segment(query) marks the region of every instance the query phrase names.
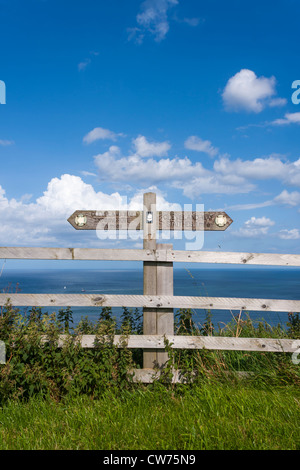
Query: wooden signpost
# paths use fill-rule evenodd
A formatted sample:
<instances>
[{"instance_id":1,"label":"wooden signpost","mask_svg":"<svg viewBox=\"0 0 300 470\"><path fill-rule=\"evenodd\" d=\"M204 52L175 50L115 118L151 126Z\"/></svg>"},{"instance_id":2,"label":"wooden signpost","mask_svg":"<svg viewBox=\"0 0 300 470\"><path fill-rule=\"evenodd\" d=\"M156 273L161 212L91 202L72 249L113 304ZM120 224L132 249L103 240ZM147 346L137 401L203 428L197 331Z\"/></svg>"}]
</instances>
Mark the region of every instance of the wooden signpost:
<instances>
[{"instance_id":1,"label":"wooden signpost","mask_svg":"<svg viewBox=\"0 0 300 470\"><path fill-rule=\"evenodd\" d=\"M76 211L69 217L68 221L76 230L143 230L143 249L153 253L165 250L172 250L172 244L157 244L157 230L183 231L224 231L231 225L232 220L225 212L219 211L202 212L192 211L156 211L156 193L144 193L143 203L144 211L96 211L90 210ZM173 296L173 261L150 261L143 261L144 288L144 295ZM143 335L174 335L174 321L173 308L157 308L148 306L143 308ZM155 366L162 368L168 359L168 355L164 350L148 349L144 351L143 364L145 369L151 369Z\"/></svg>"},{"instance_id":2,"label":"wooden signpost","mask_svg":"<svg viewBox=\"0 0 300 470\"><path fill-rule=\"evenodd\" d=\"M156 211L156 218L155 223L157 230L184 231L195 231L199 230L212 231L225 231L233 221L225 212L219 211L200 212L192 211ZM68 222L77 230L99 230L103 227L104 230L143 230L143 211L101 211L77 210L69 217ZM148 195L154 193L146 193L144 196L144 206Z\"/></svg>"}]
</instances>

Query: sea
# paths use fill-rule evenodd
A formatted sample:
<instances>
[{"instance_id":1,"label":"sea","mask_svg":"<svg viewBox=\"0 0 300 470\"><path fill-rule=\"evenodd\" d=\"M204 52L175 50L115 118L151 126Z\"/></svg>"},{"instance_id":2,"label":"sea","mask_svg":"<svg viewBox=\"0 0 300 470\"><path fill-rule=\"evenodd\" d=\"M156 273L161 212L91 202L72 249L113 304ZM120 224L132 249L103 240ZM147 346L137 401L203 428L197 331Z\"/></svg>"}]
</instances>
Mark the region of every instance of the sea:
<instances>
[{"instance_id":1,"label":"sea","mask_svg":"<svg viewBox=\"0 0 300 470\"><path fill-rule=\"evenodd\" d=\"M219 268L211 267L206 267L194 269L174 269L174 295L186 296L232 297L247 298L300 300L300 267L288 267L236 266ZM13 293L17 288L19 293L52 293L61 294L65 293L108 294L143 294L143 273L142 269L47 269L4 269L0 278L0 292ZM271 326L281 325L285 328L288 320L288 312L258 312L252 311L248 313L253 322L265 321ZM82 318L86 317L93 322L98 321L101 307L72 307L74 328ZM221 328L233 320L234 315L240 313L236 311L211 310L211 318L214 325ZM206 319L208 311L202 309L193 311L193 319L196 325L201 328ZM119 326L121 320L122 308L112 308L112 314ZM51 313L63 307L45 307L42 311ZM178 314L178 309L174 309L174 314ZM243 311L242 318L247 314Z\"/></svg>"}]
</instances>

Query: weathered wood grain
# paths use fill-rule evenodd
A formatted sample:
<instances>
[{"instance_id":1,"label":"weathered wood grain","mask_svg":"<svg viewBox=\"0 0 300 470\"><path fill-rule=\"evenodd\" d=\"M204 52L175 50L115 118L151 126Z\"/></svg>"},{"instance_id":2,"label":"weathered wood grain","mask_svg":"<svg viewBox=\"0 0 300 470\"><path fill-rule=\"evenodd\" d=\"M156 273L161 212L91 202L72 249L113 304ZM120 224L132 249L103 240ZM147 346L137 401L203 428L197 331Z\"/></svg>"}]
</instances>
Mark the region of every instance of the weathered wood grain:
<instances>
[{"instance_id":1,"label":"weathered wood grain","mask_svg":"<svg viewBox=\"0 0 300 470\"><path fill-rule=\"evenodd\" d=\"M142 218L143 214L142 211L111 211L81 210L77 210L68 218L68 222L77 230L142 230L143 223ZM81 215L86 217L86 223L82 226L78 226L75 221L76 217Z\"/></svg>"},{"instance_id":2,"label":"weathered wood grain","mask_svg":"<svg viewBox=\"0 0 300 470\"><path fill-rule=\"evenodd\" d=\"M218 251L214 252L198 251L172 251L167 253L167 261L181 262L202 263L225 264L259 265L282 266L300 266L300 254L265 253L234 252L226 252ZM157 258L162 255L157 254Z\"/></svg>"},{"instance_id":3,"label":"weathered wood grain","mask_svg":"<svg viewBox=\"0 0 300 470\"><path fill-rule=\"evenodd\" d=\"M196 350L205 348L211 350L231 350L293 353L300 347L300 340L290 339L258 338L225 337L221 336L198 336L164 335L130 335L126 337L119 335L115 335L112 340L112 343L119 348L123 348L164 349L166 339L172 349L191 349ZM106 337L100 338L95 335L82 335L75 340L80 343L82 348L92 348L97 347L97 342L110 342L112 338ZM62 347L66 341L67 335L60 335L59 340L58 347ZM46 337L43 337L43 342L47 341Z\"/></svg>"},{"instance_id":4,"label":"weathered wood grain","mask_svg":"<svg viewBox=\"0 0 300 470\"><path fill-rule=\"evenodd\" d=\"M156 224L158 230L183 231L196 231L200 230L211 231L223 231L227 229L233 221L224 211L211 211L207 212L189 211L157 211L156 216ZM143 211L106 211L84 210L77 210L68 218L68 222L77 230L143 230ZM82 226L76 225L76 217L81 215L86 217L86 223ZM215 221L217 216L222 216L226 217L226 223L222 226L217 225Z\"/></svg>"},{"instance_id":5,"label":"weathered wood grain","mask_svg":"<svg viewBox=\"0 0 300 470\"><path fill-rule=\"evenodd\" d=\"M137 261L182 262L195 263L231 264L254 265L293 266L300 266L300 254L262 253L232 252L224 252L190 251L163 249L110 249L88 248L63 248L41 247L0 247L0 259L38 259L61 260L104 260Z\"/></svg>"},{"instance_id":6,"label":"weathered wood grain","mask_svg":"<svg viewBox=\"0 0 300 470\"><path fill-rule=\"evenodd\" d=\"M140 307L153 309L186 308L197 309L249 311L291 312L300 312L300 300L270 299L237 298L215 297L177 296L133 295L89 294L32 294L2 293L0 296L0 306L4 305L9 298L13 306L81 306L100 307L104 306L117 307Z\"/></svg>"},{"instance_id":7,"label":"weathered wood grain","mask_svg":"<svg viewBox=\"0 0 300 470\"><path fill-rule=\"evenodd\" d=\"M156 251L156 231L157 227L156 206L156 194L151 192L143 194L143 203L145 210L142 214L143 220L142 227L143 225L143 248L152 252ZM143 291L144 295L150 294L155 295L157 294L157 266L156 262L152 262L144 261L143 266ZM149 307L143 306L143 333L153 335L157 334L156 327L156 322L157 310L153 304ZM157 351L154 349L143 352L143 368L152 368L157 360ZM147 223L147 212L151 213L153 217L152 223Z\"/></svg>"},{"instance_id":8,"label":"weathered wood grain","mask_svg":"<svg viewBox=\"0 0 300 470\"><path fill-rule=\"evenodd\" d=\"M173 263L167 262L157 262L157 287L156 291L157 295L162 295L173 296ZM161 335L165 334L168 335L174 335L174 315L173 308L169 309L158 309L156 315L156 334ZM169 359L168 353L163 351L157 350L157 363L159 367L163 367L164 363L165 365ZM172 244L158 244L157 248L161 249L172 250Z\"/></svg>"}]
</instances>

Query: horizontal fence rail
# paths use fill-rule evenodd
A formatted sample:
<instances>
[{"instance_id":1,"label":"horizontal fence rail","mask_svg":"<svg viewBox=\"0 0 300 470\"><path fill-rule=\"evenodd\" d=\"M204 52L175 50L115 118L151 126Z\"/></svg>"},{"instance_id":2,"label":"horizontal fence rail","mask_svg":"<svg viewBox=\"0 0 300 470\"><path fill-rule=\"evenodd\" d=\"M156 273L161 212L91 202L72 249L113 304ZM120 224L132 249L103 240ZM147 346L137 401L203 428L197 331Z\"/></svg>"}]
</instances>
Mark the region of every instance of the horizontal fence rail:
<instances>
[{"instance_id":1,"label":"horizontal fence rail","mask_svg":"<svg viewBox=\"0 0 300 470\"><path fill-rule=\"evenodd\" d=\"M13 306L34 306L38 307L53 306L61 306L116 307L138 307L159 309L172 308L200 309L219 310L257 311L282 312L300 312L300 300L270 299L234 298L219 297L173 296L137 295L119 295L101 294L97 295L89 294L20 294L0 294L0 306L4 306L9 299Z\"/></svg>"},{"instance_id":2,"label":"horizontal fence rail","mask_svg":"<svg viewBox=\"0 0 300 470\"><path fill-rule=\"evenodd\" d=\"M169 335L131 335L127 336L115 335L112 339L113 344L119 348L127 347L133 349L137 348L148 349L164 349L166 340L172 349L201 349L220 350L276 352L294 352L300 345L300 340L290 339L256 338L227 337L217 336L191 336ZM80 343L81 347L86 348L95 348L99 339L96 335L83 335L73 339ZM69 336L65 335L60 335L58 345L58 347L62 347ZM110 342L112 340L109 337L101 337L102 342ZM47 342L47 338L43 337L43 342Z\"/></svg>"},{"instance_id":3,"label":"horizontal fence rail","mask_svg":"<svg viewBox=\"0 0 300 470\"><path fill-rule=\"evenodd\" d=\"M0 306L4 307L8 300L15 307L33 306L38 307L64 307L68 306L107 307L141 307L158 313L158 317L175 308L217 310L287 312L300 312L300 300L241 298L159 295L114 295L102 293L96 294L70 294L0 293ZM166 283L164 268L173 269L173 262L281 266L300 266L300 254L290 254L227 252L181 251L171 249L167 246L160 245L157 249L109 249L87 248L0 247L0 259L64 260L125 261L151 262L161 277ZM300 346L300 340L281 338L251 338L216 336L184 336L169 334L164 330L157 330L157 334L149 334L124 336L116 335L112 338L89 335L72 336L72 340L79 343L84 348L94 348L103 342L111 342L119 348L140 348L147 351L165 351L166 343L173 349L191 349L195 350L206 349L218 350L272 352L294 353ZM149 383L155 380L155 374L161 374L144 365L144 369L133 369L134 380ZM172 381L177 382L186 381L179 371L175 371ZM70 335L59 335L58 347L63 347L66 339L70 340ZM42 341L47 343L47 338L43 337Z\"/></svg>"},{"instance_id":4,"label":"horizontal fence rail","mask_svg":"<svg viewBox=\"0 0 300 470\"><path fill-rule=\"evenodd\" d=\"M108 249L86 248L71 248L9 247L0 247L0 259L15 259L58 260L92 260L105 261L109 260L124 261L180 262L197 263L235 264L252 265L291 266L300 266L300 254L295 254L254 253L240 252L216 252L194 251L186 251L163 249L154 250L136 249Z\"/></svg>"}]
</instances>

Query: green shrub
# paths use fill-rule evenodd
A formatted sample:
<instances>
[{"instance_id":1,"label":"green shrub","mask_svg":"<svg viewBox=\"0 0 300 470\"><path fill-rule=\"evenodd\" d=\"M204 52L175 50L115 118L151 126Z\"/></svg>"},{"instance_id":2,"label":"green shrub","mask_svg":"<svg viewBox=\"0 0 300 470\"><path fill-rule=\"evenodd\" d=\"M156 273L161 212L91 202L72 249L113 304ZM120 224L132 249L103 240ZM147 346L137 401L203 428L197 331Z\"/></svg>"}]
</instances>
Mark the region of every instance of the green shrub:
<instances>
[{"instance_id":1,"label":"green shrub","mask_svg":"<svg viewBox=\"0 0 300 470\"><path fill-rule=\"evenodd\" d=\"M6 350L6 364L0 364L0 404L12 398L26 400L33 396L50 397L58 401L65 396L87 395L93 397L99 397L108 390L130 389L137 386L128 379L128 370L142 367L143 354L141 349L131 350L126 347L126 337L130 334L142 334L142 316L138 309L134 311L124 307L120 325L118 328L110 307L101 308L98 321L94 323L84 316L74 328L71 308L60 309L58 313L42 313L41 308L33 307L27 312L22 313L8 302L2 309L0 317L0 340L5 342ZM166 348L170 358L160 381L166 387L175 387L171 383L173 368L181 370L184 376L197 382L210 379L231 380L230 372L237 371L255 372L254 380L260 380L270 384L299 384L299 366L292 363L290 354L261 352L198 350L174 350L166 340ZM201 329L196 327L191 310L181 309L175 317L175 334L290 338L299 333L299 316L290 317L289 329L286 331L280 326L272 328L263 321L255 325L247 314L234 318L233 322L217 330L214 325L209 311ZM94 349L82 348L78 339L85 334L95 335ZM121 348L114 345L115 334L121 335ZM60 335L64 335L63 345L59 345Z\"/></svg>"},{"instance_id":2,"label":"green shrub","mask_svg":"<svg viewBox=\"0 0 300 470\"><path fill-rule=\"evenodd\" d=\"M78 325L71 334L72 312L70 308L59 310L59 314L42 314L40 309L34 307L26 314L22 314L8 302L0 315L0 339L6 343L6 363L0 366L0 403L10 398L26 399L33 396L46 396L59 400L66 395L87 394L94 397L99 396L110 387L130 387L130 383L127 379L126 373L132 366L132 356L131 351L125 348L117 348L113 343L116 327L115 323L109 314L108 309L100 314L99 321L94 324L86 317L82 318ZM83 349L77 340L84 334L93 334L97 336L93 349ZM59 338L62 334L66 335L62 347L58 346ZM123 335L128 334L124 328ZM105 335L106 341L102 340Z\"/></svg>"}]
</instances>

